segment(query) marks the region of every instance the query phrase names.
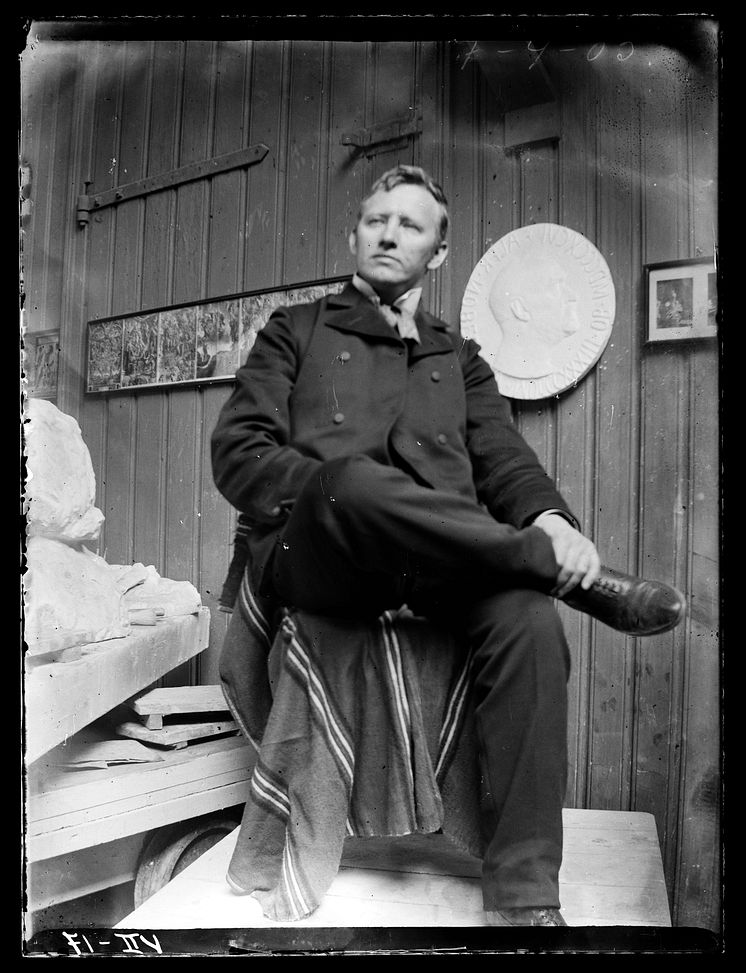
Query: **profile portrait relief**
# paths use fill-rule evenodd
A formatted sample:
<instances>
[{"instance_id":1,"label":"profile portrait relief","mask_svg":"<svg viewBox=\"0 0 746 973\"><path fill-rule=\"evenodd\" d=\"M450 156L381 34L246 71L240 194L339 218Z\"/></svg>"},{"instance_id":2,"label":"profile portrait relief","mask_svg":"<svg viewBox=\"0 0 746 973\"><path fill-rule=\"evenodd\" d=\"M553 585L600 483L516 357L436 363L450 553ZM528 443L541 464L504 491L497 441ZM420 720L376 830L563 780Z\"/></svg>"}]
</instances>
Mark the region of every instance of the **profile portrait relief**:
<instances>
[{"instance_id":1,"label":"profile portrait relief","mask_svg":"<svg viewBox=\"0 0 746 973\"><path fill-rule=\"evenodd\" d=\"M610 338L615 312L614 283L604 257L586 237L563 225L531 224L509 232L490 247L476 264L464 292L461 315L461 334L475 339L493 370L502 394L515 399L538 399L556 395L576 384L598 360Z\"/></svg>"},{"instance_id":2,"label":"profile portrait relief","mask_svg":"<svg viewBox=\"0 0 746 973\"><path fill-rule=\"evenodd\" d=\"M580 329L577 294L570 285L568 274L558 261L547 256L530 262L515 260L501 268L489 293L488 304L500 332L501 338L496 360L502 373L519 378L536 378L552 373L558 365L553 356L555 346Z\"/></svg>"}]
</instances>

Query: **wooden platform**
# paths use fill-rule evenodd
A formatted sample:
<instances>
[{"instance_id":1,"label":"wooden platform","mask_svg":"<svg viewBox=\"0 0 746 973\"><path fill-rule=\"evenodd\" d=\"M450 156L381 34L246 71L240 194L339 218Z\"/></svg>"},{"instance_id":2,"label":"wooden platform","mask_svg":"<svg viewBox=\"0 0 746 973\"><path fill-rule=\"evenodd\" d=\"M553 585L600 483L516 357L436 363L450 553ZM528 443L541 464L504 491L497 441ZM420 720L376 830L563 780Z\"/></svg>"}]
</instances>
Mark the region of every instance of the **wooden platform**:
<instances>
[{"instance_id":1,"label":"wooden platform","mask_svg":"<svg viewBox=\"0 0 746 973\"><path fill-rule=\"evenodd\" d=\"M236 839L235 833L222 840L116 926L121 929L194 929L292 927L370 927L485 926L481 897L480 862L459 852L443 835L423 835L381 839L347 839L342 866L325 900L312 916L293 924L272 922L263 917L258 901L249 896L237 896L229 890L224 878ZM671 926L671 922L654 816L645 813L584 810L565 810L565 857L560 876L562 911L569 926Z\"/></svg>"}]
</instances>

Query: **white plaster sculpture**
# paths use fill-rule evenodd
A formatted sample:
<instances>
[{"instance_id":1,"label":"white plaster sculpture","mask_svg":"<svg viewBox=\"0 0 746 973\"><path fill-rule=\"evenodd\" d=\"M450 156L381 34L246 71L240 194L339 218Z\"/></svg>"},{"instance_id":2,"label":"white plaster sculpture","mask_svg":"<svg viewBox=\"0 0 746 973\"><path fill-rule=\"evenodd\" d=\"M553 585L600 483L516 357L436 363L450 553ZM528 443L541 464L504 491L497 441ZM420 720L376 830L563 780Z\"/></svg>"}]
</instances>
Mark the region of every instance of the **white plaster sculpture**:
<instances>
[{"instance_id":1,"label":"white plaster sculpture","mask_svg":"<svg viewBox=\"0 0 746 973\"><path fill-rule=\"evenodd\" d=\"M99 541L104 515L95 505L95 477L90 456L77 422L46 399L29 399L25 426L27 467L26 506L27 521L26 572L24 579L24 635L29 659L36 659L80 645L128 636L134 624L155 624L159 617L197 612L202 605L198 591L188 582L162 579L153 566L135 565L111 565L91 549Z\"/></svg>"},{"instance_id":2,"label":"white plaster sculpture","mask_svg":"<svg viewBox=\"0 0 746 973\"><path fill-rule=\"evenodd\" d=\"M543 223L522 227L502 237L480 258L465 289L461 314L462 335L476 339L495 373L499 389L506 396L518 399L539 399L557 395L576 384L600 358L610 337L615 313L615 292L608 266L599 251L584 236L562 225Z\"/></svg>"}]
</instances>

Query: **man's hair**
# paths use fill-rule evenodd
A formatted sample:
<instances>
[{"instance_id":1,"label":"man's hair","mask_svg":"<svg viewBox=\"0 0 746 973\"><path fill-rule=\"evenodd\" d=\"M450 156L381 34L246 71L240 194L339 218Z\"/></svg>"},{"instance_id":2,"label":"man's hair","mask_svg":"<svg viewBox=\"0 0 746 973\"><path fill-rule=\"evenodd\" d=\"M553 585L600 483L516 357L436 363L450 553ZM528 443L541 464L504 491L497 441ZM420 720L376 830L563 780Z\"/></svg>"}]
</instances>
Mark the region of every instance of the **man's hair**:
<instances>
[{"instance_id":1,"label":"man's hair","mask_svg":"<svg viewBox=\"0 0 746 973\"><path fill-rule=\"evenodd\" d=\"M362 203L366 201L378 191L391 191L396 185L407 184L418 185L424 188L434 198L441 208L441 218L439 228L438 246L442 243L446 236L449 224L448 205L445 195L440 185L421 167L402 164L386 171L372 185L367 195L363 197Z\"/></svg>"}]
</instances>

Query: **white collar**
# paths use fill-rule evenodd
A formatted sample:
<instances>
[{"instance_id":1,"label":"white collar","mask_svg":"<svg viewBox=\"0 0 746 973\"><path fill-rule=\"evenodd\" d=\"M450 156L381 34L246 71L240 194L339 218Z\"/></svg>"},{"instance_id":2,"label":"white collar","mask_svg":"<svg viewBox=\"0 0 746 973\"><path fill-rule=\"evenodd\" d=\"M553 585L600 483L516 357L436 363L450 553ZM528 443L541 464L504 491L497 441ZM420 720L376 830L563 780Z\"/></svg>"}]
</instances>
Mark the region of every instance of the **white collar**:
<instances>
[{"instance_id":1,"label":"white collar","mask_svg":"<svg viewBox=\"0 0 746 973\"><path fill-rule=\"evenodd\" d=\"M419 305L422 292L422 287L414 287L398 297L393 305L414 316ZM355 288L372 302L378 306L382 303L380 297L371 285L356 273L352 276L352 283Z\"/></svg>"}]
</instances>

